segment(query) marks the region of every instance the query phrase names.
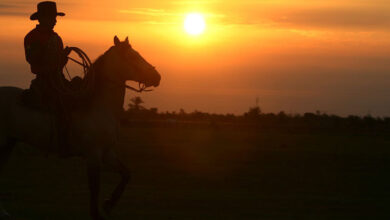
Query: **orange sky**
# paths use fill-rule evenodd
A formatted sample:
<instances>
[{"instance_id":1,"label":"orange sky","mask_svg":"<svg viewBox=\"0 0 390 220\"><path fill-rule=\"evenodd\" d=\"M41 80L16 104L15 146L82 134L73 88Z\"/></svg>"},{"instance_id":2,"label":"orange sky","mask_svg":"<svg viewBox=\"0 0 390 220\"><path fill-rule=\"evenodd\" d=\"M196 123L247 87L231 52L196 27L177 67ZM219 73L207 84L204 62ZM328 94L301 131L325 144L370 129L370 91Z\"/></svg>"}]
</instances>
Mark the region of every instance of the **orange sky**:
<instances>
[{"instance_id":1,"label":"orange sky","mask_svg":"<svg viewBox=\"0 0 390 220\"><path fill-rule=\"evenodd\" d=\"M307 0L303 1L281 0L256 0L164 1L158 0L126 1L114 0L102 2L87 0L58 1L58 9L65 12L67 16L59 18L55 31L59 33L66 45L83 48L93 59L104 52L112 43L112 38L116 34L121 38L128 36L133 46L151 63L156 66L162 75L162 85L151 93L141 95L148 107L157 107L161 110L178 110L183 107L186 111L200 110L209 112L241 114L254 105L257 96L260 100L260 107L266 112L278 112L283 110L289 113L300 113L319 110L325 112L343 115L352 114L364 115L368 113L381 116L390 116L390 4L384 0ZM37 1L19 1L3 0L0 5L0 85L12 85L26 88L32 76L24 59L22 42L25 34L36 24L28 19L30 14L35 11ZM204 13L207 25L205 34L196 37L185 34L183 27L183 20L186 13L195 11ZM127 97L136 95L130 92Z\"/></svg>"}]
</instances>

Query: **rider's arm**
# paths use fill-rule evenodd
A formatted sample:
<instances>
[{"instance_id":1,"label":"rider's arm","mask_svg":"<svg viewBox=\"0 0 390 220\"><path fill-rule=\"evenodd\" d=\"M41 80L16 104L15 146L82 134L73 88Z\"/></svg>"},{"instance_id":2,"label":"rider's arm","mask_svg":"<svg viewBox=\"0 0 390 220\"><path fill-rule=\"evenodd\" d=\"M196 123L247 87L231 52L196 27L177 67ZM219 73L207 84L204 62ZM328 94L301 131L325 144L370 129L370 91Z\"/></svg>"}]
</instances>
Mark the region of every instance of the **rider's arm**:
<instances>
[{"instance_id":1,"label":"rider's arm","mask_svg":"<svg viewBox=\"0 0 390 220\"><path fill-rule=\"evenodd\" d=\"M31 66L31 71L35 74L43 72L44 61L43 56L44 52L44 48L39 39L35 39L32 35L27 35L24 40L25 55L26 59Z\"/></svg>"}]
</instances>

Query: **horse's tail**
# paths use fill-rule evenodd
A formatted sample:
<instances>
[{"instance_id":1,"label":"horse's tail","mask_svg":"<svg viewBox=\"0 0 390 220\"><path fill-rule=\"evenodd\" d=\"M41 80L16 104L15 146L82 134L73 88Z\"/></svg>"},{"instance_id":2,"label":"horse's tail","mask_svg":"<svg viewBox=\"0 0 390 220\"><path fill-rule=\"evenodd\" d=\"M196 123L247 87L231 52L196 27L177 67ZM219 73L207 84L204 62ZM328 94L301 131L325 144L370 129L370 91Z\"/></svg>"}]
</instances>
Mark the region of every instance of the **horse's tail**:
<instances>
[{"instance_id":1,"label":"horse's tail","mask_svg":"<svg viewBox=\"0 0 390 220\"><path fill-rule=\"evenodd\" d=\"M8 137L2 137L0 138L4 140L1 140L0 143L0 169L2 169L4 165L8 160L9 156L16 144L16 140Z\"/></svg>"},{"instance_id":2,"label":"horse's tail","mask_svg":"<svg viewBox=\"0 0 390 220\"><path fill-rule=\"evenodd\" d=\"M0 171L7 160L14 147L16 143L16 139L10 136L9 132L9 128L7 127L9 120L10 116L8 113L11 111L10 106L12 106L16 103L20 96L23 90L19 88L13 87L0 87L0 107L1 105L0 112Z\"/></svg>"},{"instance_id":3,"label":"horse's tail","mask_svg":"<svg viewBox=\"0 0 390 220\"><path fill-rule=\"evenodd\" d=\"M0 171L7 160L10 154L16 143L16 139L12 137L8 133L9 129L7 127L9 119L9 114L10 110L9 107L13 105L13 103L18 101L16 99L20 97L20 95L23 90L19 88L11 87L0 87L0 107L1 105L0 112Z\"/></svg>"},{"instance_id":4,"label":"horse's tail","mask_svg":"<svg viewBox=\"0 0 390 220\"><path fill-rule=\"evenodd\" d=\"M12 151L16 144L16 139L10 137L7 133L5 119L7 116L6 112L7 110L8 105L6 105L7 101L10 101L7 98L0 95L0 102L1 106L0 113L0 171L1 171L8 160ZM10 219L10 215L9 214L3 207L1 201L0 202L0 219ZM15 94L20 92L20 89L13 88L9 87L1 87L0 90L7 90L14 91Z\"/></svg>"},{"instance_id":5,"label":"horse's tail","mask_svg":"<svg viewBox=\"0 0 390 220\"><path fill-rule=\"evenodd\" d=\"M0 136L0 170L2 170L5 164L8 160L13 149L16 143L16 140L6 137L2 136L1 138ZM9 219L10 217L10 215L2 205L1 200L0 203L0 219Z\"/></svg>"},{"instance_id":6,"label":"horse's tail","mask_svg":"<svg viewBox=\"0 0 390 220\"><path fill-rule=\"evenodd\" d=\"M17 141L9 138L6 139L2 140L0 140L3 143L0 143L0 171L2 171L9 158L12 151ZM9 214L2 205L2 201L0 201L0 219L9 219Z\"/></svg>"}]
</instances>

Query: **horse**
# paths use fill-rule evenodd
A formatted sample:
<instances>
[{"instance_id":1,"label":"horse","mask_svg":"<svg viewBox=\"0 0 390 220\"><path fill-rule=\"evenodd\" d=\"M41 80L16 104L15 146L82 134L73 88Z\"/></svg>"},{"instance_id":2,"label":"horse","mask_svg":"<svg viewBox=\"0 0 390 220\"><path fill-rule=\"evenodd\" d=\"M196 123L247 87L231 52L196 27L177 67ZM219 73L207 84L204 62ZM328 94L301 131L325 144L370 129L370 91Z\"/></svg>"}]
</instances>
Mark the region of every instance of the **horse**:
<instances>
[{"instance_id":1,"label":"horse","mask_svg":"<svg viewBox=\"0 0 390 220\"><path fill-rule=\"evenodd\" d=\"M115 36L113 45L91 65L85 78L94 80L88 101L79 108L72 109L69 113L69 128L72 134L68 136L69 148L76 155L83 157L86 161L87 166L88 184L90 195L90 215L93 220L104 220L99 203L100 175L102 166L108 166L114 169L121 175L121 180L112 193L109 199L104 201L102 207L103 211L109 214L117 203L124 191L126 186L130 179L130 173L128 169L119 159L115 150L115 146L118 142L118 132L120 124L119 116L123 109L124 98L126 89L126 81L133 81L141 83L147 87L156 87L160 85L161 76L154 66L150 64L130 45L128 37L122 42ZM0 87L0 167L2 167L9 157L12 150L18 142L26 143L32 146L47 150L53 148L53 138L55 134L53 126L53 114L27 107L22 102L22 89L14 87ZM8 216L7 212L3 209L0 216Z\"/></svg>"}]
</instances>

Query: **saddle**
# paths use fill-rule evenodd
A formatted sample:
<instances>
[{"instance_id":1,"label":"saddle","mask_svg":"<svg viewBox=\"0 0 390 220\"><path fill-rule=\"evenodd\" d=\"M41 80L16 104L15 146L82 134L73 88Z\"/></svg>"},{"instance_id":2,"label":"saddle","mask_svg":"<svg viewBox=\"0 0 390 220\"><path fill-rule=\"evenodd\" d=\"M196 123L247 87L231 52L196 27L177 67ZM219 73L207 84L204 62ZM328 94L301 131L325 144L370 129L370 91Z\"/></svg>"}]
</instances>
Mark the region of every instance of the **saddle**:
<instances>
[{"instance_id":1,"label":"saddle","mask_svg":"<svg viewBox=\"0 0 390 220\"><path fill-rule=\"evenodd\" d=\"M46 80L38 79L39 78L32 80L32 81L29 89L24 90L22 94L22 101L23 105L27 107L32 109L49 113L56 113L57 110L67 108L67 106L71 106L73 110L77 106L81 107L81 99L85 99L85 97L78 97L74 95L66 94L61 94L55 87L51 85ZM83 80L79 77L75 77L70 81L64 80L64 85L67 87L68 91L79 91L83 84Z\"/></svg>"},{"instance_id":2,"label":"saddle","mask_svg":"<svg viewBox=\"0 0 390 220\"><path fill-rule=\"evenodd\" d=\"M72 96L67 96L60 93L46 83L48 83L41 79L34 79L31 83L30 88L23 91L21 99L23 105L29 108L52 116L51 119L54 130L51 137L53 141L53 146L57 146L55 149L47 149L58 153L60 157L68 157L73 155L70 151L68 146L70 133L70 115L71 111L78 107L79 108L83 107L81 100L78 99ZM75 77L70 82L66 80L65 84L70 91L77 91L82 85L83 80L79 77Z\"/></svg>"}]
</instances>

